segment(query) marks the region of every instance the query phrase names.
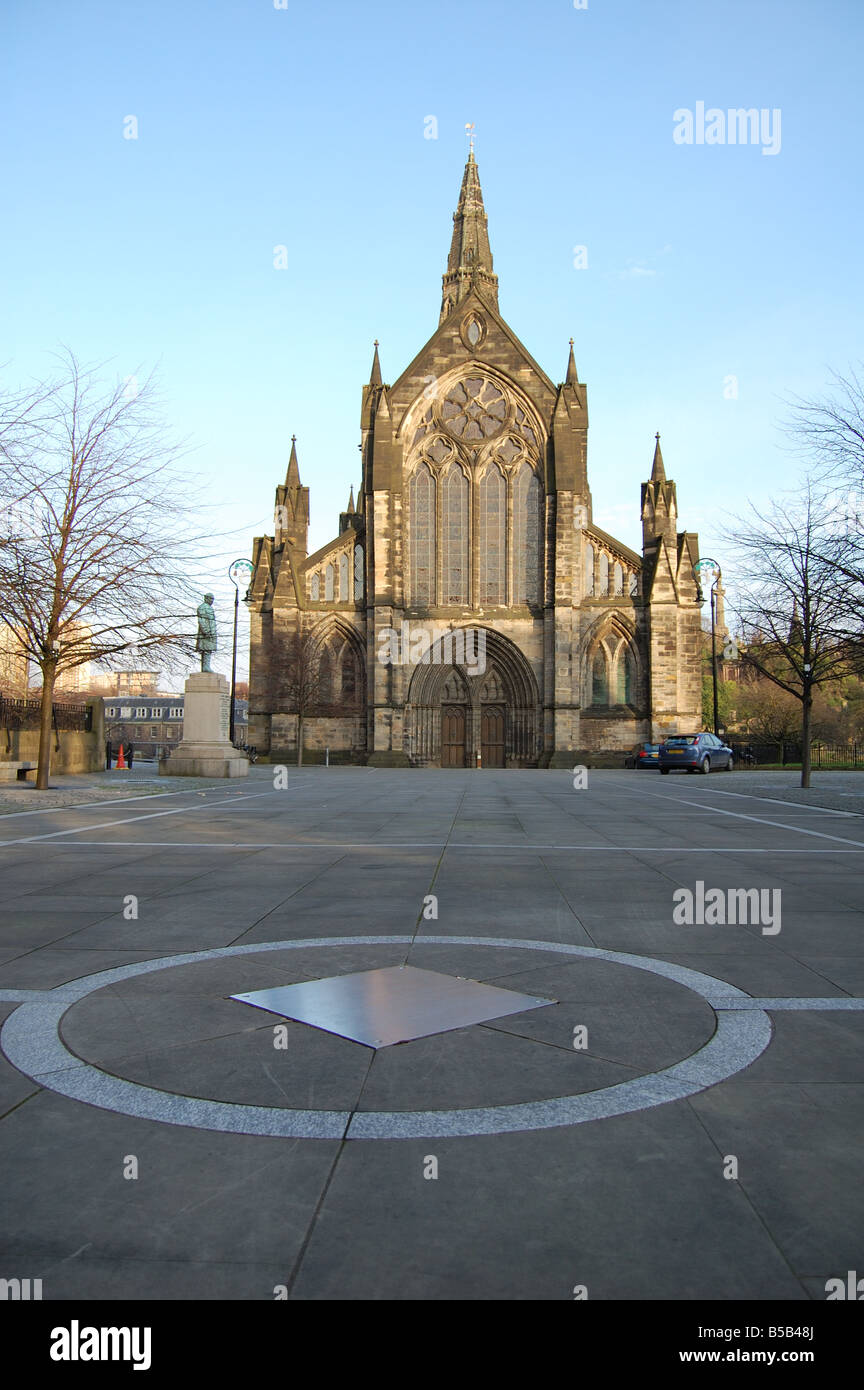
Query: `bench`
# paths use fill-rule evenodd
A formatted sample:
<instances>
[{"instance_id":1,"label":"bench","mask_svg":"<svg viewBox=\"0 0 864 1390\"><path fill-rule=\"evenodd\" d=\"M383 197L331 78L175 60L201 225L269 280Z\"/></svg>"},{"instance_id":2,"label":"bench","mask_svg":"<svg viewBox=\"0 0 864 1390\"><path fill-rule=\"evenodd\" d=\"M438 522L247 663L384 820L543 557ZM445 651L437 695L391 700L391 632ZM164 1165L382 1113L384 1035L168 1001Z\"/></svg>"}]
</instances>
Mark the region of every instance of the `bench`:
<instances>
[{"instance_id":1,"label":"bench","mask_svg":"<svg viewBox=\"0 0 864 1390\"><path fill-rule=\"evenodd\" d=\"M25 761L14 761L10 762L0 762L0 782L16 781L26 781L28 773L36 771L38 766L37 762Z\"/></svg>"}]
</instances>

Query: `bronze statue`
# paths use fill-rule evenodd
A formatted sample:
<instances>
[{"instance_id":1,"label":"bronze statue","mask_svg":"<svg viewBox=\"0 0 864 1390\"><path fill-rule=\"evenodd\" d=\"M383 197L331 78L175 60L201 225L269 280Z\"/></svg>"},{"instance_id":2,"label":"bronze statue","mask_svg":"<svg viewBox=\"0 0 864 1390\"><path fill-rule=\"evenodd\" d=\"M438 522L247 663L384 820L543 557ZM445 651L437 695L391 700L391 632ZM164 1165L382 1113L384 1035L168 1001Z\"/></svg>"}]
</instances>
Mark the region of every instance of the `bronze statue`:
<instances>
[{"instance_id":1,"label":"bronze statue","mask_svg":"<svg viewBox=\"0 0 864 1390\"><path fill-rule=\"evenodd\" d=\"M211 654L217 650L217 634L215 614L212 606L214 598L213 594L209 593L204 596L204 600L197 609L198 629L196 640L196 651L201 652L201 672L211 672L210 660Z\"/></svg>"}]
</instances>

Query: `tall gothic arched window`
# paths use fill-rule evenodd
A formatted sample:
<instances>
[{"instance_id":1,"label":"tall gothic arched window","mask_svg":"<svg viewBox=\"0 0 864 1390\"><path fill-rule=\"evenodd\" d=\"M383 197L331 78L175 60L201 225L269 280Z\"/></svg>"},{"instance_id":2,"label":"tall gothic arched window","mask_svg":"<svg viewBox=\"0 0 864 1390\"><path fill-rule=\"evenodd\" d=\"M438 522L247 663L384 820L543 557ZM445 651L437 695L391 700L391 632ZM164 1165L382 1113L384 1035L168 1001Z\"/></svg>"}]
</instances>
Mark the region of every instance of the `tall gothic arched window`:
<instances>
[{"instance_id":1,"label":"tall gothic arched window","mask_svg":"<svg viewBox=\"0 0 864 1390\"><path fill-rule=\"evenodd\" d=\"M506 486L503 475L495 465L488 467L480 483L479 496L478 537L479 541L479 599L481 604L502 605L506 602L505 587Z\"/></svg>"},{"instance_id":2,"label":"tall gothic arched window","mask_svg":"<svg viewBox=\"0 0 864 1390\"><path fill-rule=\"evenodd\" d=\"M608 595L609 585L609 561L608 557L605 553L601 552L599 559L599 571L598 594L604 597Z\"/></svg>"},{"instance_id":3,"label":"tall gothic arched window","mask_svg":"<svg viewBox=\"0 0 864 1390\"><path fill-rule=\"evenodd\" d=\"M593 656L592 670L591 701L593 705L604 706L608 705L608 690L607 673L605 653L602 648L598 648Z\"/></svg>"},{"instance_id":4,"label":"tall gothic arched window","mask_svg":"<svg viewBox=\"0 0 864 1390\"><path fill-rule=\"evenodd\" d=\"M594 567L594 547L589 543L585 545L584 556L584 594L591 597L594 593L595 584Z\"/></svg>"},{"instance_id":5,"label":"tall gothic arched window","mask_svg":"<svg viewBox=\"0 0 864 1390\"><path fill-rule=\"evenodd\" d=\"M540 554L541 488L539 480L529 465L523 461L515 478L513 501L514 583L513 601L518 604L537 605L540 601Z\"/></svg>"},{"instance_id":6,"label":"tall gothic arched window","mask_svg":"<svg viewBox=\"0 0 864 1390\"><path fill-rule=\"evenodd\" d=\"M624 592L623 581L623 570L621 564L616 561L613 567L613 591L615 596L622 596Z\"/></svg>"},{"instance_id":7,"label":"tall gothic arched window","mask_svg":"<svg viewBox=\"0 0 864 1390\"><path fill-rule=\"evenodd\" d=\"M312 576L311 583L311 597L313 601L318 601L320 598L320 576L317 572Z\"/></svg>"},{"instance_id":8,"label":"tall gothic arched window","mask_svg":"<svg viewBox=\"0 0 864 1390\"><path fill-rule=\"evenodd\" d=\"M355 601L362 601L364 589L364 551L361 545L355 543L354 556L354 597Z\"/></svg>"},{"instance_id":9,"label":"tall gothic arched window","mask_svg":"<svg viewBox=\"0 0 864 1390\"><path fill-rule=\"evenodd\" d=\"M356 700L357 686L357 672L355 655L349 646L345 651L342 661L341 688L343 698L346 703L352 703Z\"/></svg>"},{"instance_id":10,"label":"tall gothic arched window","mask_svg":"<svg viewBox=\"0 0 864 1390\"><path fill-rule=\"evenodd\" d=\"M331 563L327 565L325 572L325 601L331 601L334 599L334 590L335 572L333 564Z\"/></svg>"},{"instance_id":11,"label":"tall gothic arched window","mask_svg":"<svg viewBox=\"0 0 864 1390\"><path fill-rule=\"evenodd\" d=\"M349 562L348 555L343 553L340 558L340 576L339 593L340 601L347 602L349 595Z\"/></svg>"},{"instance_id":12,"label":"tall gothic arched window","mask_svg":"<svg viewBox=\"0 0 864 1390\"><path fill-rule=\"evenodd\" d=\"M409 486L409 500L411 523L410 548L410 577L412 602L418 606L431 606L435 600L436 487L436 483L427 465L422 462L412 475Z\"/></svg>"},{"instance_id":13,"label":"tall gothic arched window","mask_svg":"<svg viewBox=\"0 0 864 1390\"><path fill-rule=\"evenodd\" d=\"M468 604L469 547L468 522L468 481L458 464L451 463L442 481L442 601L445 605L454 604Z\"/></svg>"},{"instance_id":14,"label":"tall gothic arched window","mask_svg":"<svg viewBox=\"0 0 864 1390\"><path fill-rule=\"evenodd\" d=\"M331 656L329 650L325 647L319 657L317 669L317 690L318 702L322 704L331 703L333 696L333 669Z\"/></svg>"},{"instance_id":15,"label":"tall gothic arched window","mask_svg":"<svg viewBox=\"0 0 864 1390\"><path fill-rule=\"evenodd\" d=\"M617 667L617 683L616 704L621 705L630 705L633 701L633 692L635 684L635 671L632 653L628 647L624 647L619 653Z\"/></svg>"}]
</instances>

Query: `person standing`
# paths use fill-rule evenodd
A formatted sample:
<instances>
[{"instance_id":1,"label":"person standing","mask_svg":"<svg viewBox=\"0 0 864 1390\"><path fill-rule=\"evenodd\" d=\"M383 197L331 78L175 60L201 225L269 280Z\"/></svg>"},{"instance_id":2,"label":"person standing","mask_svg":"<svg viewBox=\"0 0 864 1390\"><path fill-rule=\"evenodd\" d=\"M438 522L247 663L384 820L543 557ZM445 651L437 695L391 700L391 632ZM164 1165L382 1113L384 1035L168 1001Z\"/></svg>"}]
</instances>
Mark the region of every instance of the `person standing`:
<instances>
[{"instance_id":1,"label":"person standing","mask_svg":"<svg viewBox=\"0 0 864 1390\"><path fill-rule=\"evenodd\" d=\"M133 764L134 744L130 742L127 747L126 752L126 758L128 767L131 771Z\"/></svg>"}]
</instances>

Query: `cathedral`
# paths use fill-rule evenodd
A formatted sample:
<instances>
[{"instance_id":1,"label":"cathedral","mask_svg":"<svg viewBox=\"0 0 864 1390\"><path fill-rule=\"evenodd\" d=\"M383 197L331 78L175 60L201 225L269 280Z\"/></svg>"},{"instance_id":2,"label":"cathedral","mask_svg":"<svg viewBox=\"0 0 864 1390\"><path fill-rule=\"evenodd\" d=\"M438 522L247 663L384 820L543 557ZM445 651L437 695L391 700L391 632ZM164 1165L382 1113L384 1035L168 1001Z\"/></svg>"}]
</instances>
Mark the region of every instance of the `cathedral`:
<instances>
[{"instance_id":1,"label":"cathedral","mask_svg":"<svg viewBox=\"0 0 864 1390\"><path fill-rule=\"evenodd\" d=\"M295 439L284 483L276 488L274 535L254 539L251 609L249 739L272 763L296 759L299 735L305 760L392 766L439 767L525 767L620 766L625 748L701 727L700 596L693 568L698 556L697 534L678 530L676 484L666 477L658 434L649 480L641 485L642 553L637 553L593 523L587 464L588 390L577 374L572 342L564 381L556 386L501 317L479 174L472 147L461 183L437 328L393 384L384 383L376 341L370 377L361 394L361 482L340 517L338 536L308 554L309 488L302 486Z\"/></svg>"}]
</instances>

